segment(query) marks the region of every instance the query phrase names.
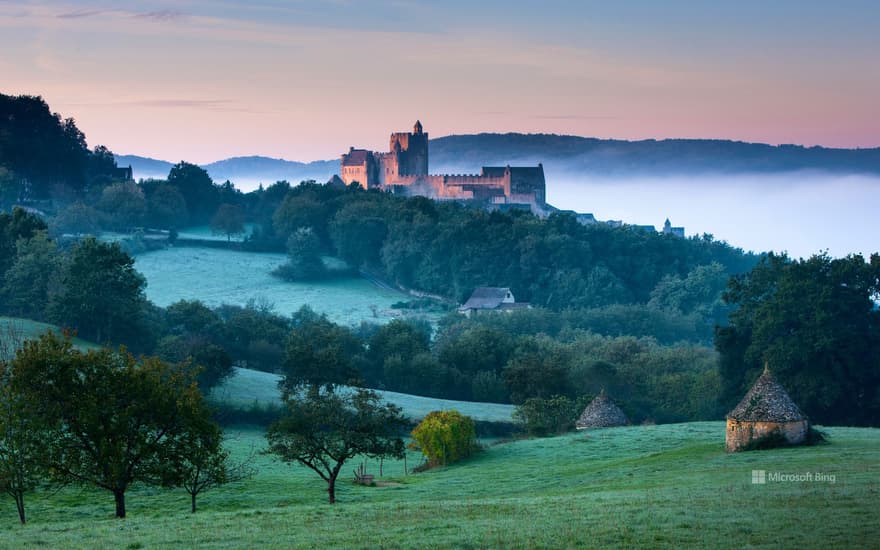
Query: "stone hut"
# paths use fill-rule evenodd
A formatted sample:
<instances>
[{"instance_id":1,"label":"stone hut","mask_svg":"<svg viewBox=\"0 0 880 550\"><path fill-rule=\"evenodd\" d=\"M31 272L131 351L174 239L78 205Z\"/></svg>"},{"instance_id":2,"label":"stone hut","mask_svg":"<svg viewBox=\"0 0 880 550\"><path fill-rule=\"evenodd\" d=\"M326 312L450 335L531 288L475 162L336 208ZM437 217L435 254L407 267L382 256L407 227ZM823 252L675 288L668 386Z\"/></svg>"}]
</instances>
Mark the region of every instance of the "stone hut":
<instances>
[{"instance_id":1,"label":"stone hut","mask_svg":"<svg viewBox=\"0 0 880 550\"><path fill-rule=\"evenodd\" d=\"M603 389L598 396L586 407L577 421L576 426L577 430L597 428L625 426L630 424L629 420L625 414L607 395Z\"/></svg>"},{"instance_id":2,"label":"stone hut","mask_svg":"<svg viewBox=\"0 0 880 550\"><path fill-rule=\"evenodd\" d=\"M765 370L741 401L727 416L726 433L726 452L735 452L743 450L752 443L766 437L777 435L784 437L789 444L796 445L805 442L809 427L809 421L793 401L782 386L777 382L770 372L769 368L765 366Z\"/></svg>"}]
</instances>

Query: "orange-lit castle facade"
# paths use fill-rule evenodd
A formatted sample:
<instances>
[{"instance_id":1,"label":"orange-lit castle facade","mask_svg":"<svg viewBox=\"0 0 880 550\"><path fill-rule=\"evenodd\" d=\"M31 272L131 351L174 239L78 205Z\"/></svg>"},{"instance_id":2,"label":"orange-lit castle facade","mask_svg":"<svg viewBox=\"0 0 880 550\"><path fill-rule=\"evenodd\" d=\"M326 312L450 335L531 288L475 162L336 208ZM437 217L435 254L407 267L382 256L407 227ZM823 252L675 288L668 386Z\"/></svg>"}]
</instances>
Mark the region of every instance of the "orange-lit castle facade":
<instances>
[{"instance_id":1,"label":"orange-lit castle facade","mask_svg":"<svg viewBox=\"0 0 880 550\"><path fill-rule=\"evenodd\" d=\"M406 195L419 195L441 200L458 200L473 201L500 208L506 205L527 208L538 214L546 213L546 186L542 164L535 167L483 167L480 174L466 175L432 175L428 173L428 133L423 131L421 123L417 120L412 133L400 132L391 134L389 152L382 153L352 148L341 157L340 178L348 185L356 182L366 189L379 188Z\"/></svg>"}]
</instances>

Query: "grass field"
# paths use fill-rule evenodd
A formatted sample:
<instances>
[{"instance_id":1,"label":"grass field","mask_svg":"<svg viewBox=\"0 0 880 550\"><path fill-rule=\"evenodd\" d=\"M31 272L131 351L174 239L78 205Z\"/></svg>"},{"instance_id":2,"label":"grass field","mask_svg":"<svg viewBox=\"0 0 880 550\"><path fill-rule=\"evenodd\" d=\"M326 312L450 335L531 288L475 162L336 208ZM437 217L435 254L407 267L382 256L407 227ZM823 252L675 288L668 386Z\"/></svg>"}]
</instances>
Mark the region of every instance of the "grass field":
<instances>
[{"instance_id":1,"label":"grass field","mask_svg":"<svg viewBox=\"0 0 880 550\"><path fill-rule=\"evenodd\" d=\"M187 495L181 491L142 489L130 491L128 520L114 520L111 494L70 488L51 496L33 496L29 502L31 524L19 526L10 499L0 526L0 546L70 548L294 548L592 548L625 547L678 548L876 548L880 533L877 504L880 493L880 431L872 429L830 428L831 445L726 455L723 449L724 423L715 422L608 429L547 439L524 440L489 446L484 452L458 465L417 474L404 475L402 462L386 462L380 479L376 460L367 465L384 487L361 487L350 483L354 463L347 465L337 490L338 504L328 506L322 481L307 469L276 463L266 456L256 456L257 476L203 494L198 514L189 515ZM752 470L789 474L816 473L833 476L835 480L752 483ZM241 458L264 445L261 433L246 429L229 441L233 453ZM415 465L417 456L409 454L408 467Z\"/></svg>"},{"instance_id":2,"label":"grass field","mask_svg":"<svg viewBox=\"0 0 880 550\"><path fill-rule=\"evenodd\" d=\"M400 313L389 308L393 303L410 299L406 294L379 288L362 278L333 279L325 282L303 283L286 282L270 275L272 270L287 260L285 254L255 253L193 247L171 248L137 255L135 266L147 279L146 297L163 307L182 299L202 301L211 306L226 304L245 305L249 299L262 298L274 304L277 312L284 315L291 314L306 304L319 313L325 313L335 322L347 325L357 324L363 321L386 322Z\"/></svg>"},{"instance_id":3,"label":"grass field","mask_svg":"<svg viewBox=\"0 0 880 550\"><path fill-rule=\"evenodd\" d=\"M455 409L477 420L497 422L511 422L514 408L512 405L456 401L418 396L387 391L379 391L385 400L401 407L405 415L415 419L423 418L427 413L436 410ZM278 375L252 370L235 368L235 374L221 386L213 390L212 399L236 406L245 407L255 404L281 404L280 395L277 384L279 379Z\"/></svg>"},{"instance_id":4,"label":"grass field","mask_svg":"<svg viewBox=\"0 0 880 550\"><path fill-rule=\"evenodd\" d=\"M0 316L0 338L5 338L10 335L24 339L37 339L48 331L58 334L62 332L57 326L26 319ZM83 350L100 348L96 344L74 337L73 342L76 347ZM8 359L8 357L3 357L3 347L0 345L0 359Z\"/></svg>"}]
</instances>

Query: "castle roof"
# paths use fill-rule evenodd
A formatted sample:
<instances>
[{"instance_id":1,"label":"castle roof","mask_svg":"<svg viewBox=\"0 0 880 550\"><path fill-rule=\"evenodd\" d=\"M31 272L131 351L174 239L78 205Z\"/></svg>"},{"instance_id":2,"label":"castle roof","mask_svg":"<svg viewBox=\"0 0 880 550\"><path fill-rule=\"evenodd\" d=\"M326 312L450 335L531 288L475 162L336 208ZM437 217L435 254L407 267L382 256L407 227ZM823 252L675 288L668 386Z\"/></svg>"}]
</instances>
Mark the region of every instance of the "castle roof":
<instances>
[{"instance_id":1,"label":"castle roof","mask_svg":"<svg viewBox=\"0 0 880 550\"><path fill-rule=\"evenodd\" d=\"M727 418L739 421L776 422L790 422L808 419L792 400L786 391L775 379L766 366L764 371L740 402L727 416Z\"/></svg>"},{"instance_id":2,"label":"castle roof","mask_svg":"<svg viewBox=\"0 0 880 550\"><path fill-rule=\"evenodd\" d=\"M368 156L372 154L370 151L363 149L351 149L349 153L342 155L342 166L360 166L366 164Z\"/></svg>"},{"instance_id":3,"label":"castle roof","mask_svg":"<svg viewBox=\"0 0 880 550\"><path fill-rule=\"evenodd\" d=\"M513 297L508 287L478 287L473 292L471 296L466 303L462 305L460 309L494 309L499 308L504 301L509 296L512 301Z\"/></svg>"},{"instance_id":4,"label":"castle roof","mask_svg":"<svg viewBox=\"0 0 880 550\"><path fill-rule=\"evenodd\" d=\"M576 429L583 429L607 427L625 426L630 424L629 420L624 413L606 394L603 389L598 396L586 407L579 418L576 423Z\"/></svg>"}]
</instances>

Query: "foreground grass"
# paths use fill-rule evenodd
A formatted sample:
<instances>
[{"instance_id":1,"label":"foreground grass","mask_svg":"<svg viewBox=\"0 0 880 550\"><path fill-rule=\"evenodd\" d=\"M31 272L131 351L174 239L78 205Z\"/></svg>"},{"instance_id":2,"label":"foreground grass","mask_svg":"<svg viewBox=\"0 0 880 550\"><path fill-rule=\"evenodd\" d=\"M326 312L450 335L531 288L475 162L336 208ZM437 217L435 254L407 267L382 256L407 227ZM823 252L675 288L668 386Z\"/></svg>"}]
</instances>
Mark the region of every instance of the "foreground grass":
<instances>
[{"instance_id":1,"label":"foreground grass","mask_svg":"<svg viewBox=\"0 0 880 550\"><path fill-rule=\"evenodd\" d=\"M245 408L256 404L261 406L282 404L280 392L278 388L279 375L235 367L235 374L218 387L212 390L210 397L213 401L237 407ZM430 412L436 410L454 409L477 420L496 422L513 422L514 405L458 401L418 396L388 391L377 391L385 400L402 408L405 415L415 419L421 419Z\"/></svg>"},{"instance_id":2,"label":"foreground grass","mask_svg":"<svg viewBox=\"0 0 880 550\"><path fill-rule=\"evenodd\" d=\"M335 507L327 504L322 482L306 469L277 463L262 455L254 463L260 471L254 478L205 493L197 515L187 514L187 497L179 491L143 489L130 492L129 520L112 520L113 504L110 494L70 488L53 495L30 499L31 524L17 526L11 500L0 528L0 546L42 546L71 548L236 547L394 548L399 547L505 547L548 548L622 546L731 548L736 547L870 547L880 541L880 518L876 509L880 488L880 431L869 429L831 428L831 445L725 455L723 448L724 424L715 422L615 429L494 445L460 465L406 476L401 462L384 463L384 487L361 487L341 479ZM756 469L786 473L822 473L835 476L835 482L773 482L753 486L751 471ZM248 429L230 441L231 450L241 458L264 444L260 432ZM378 462L370 461L367 470L378 475Z\"/></svg>"}]
</instances>

